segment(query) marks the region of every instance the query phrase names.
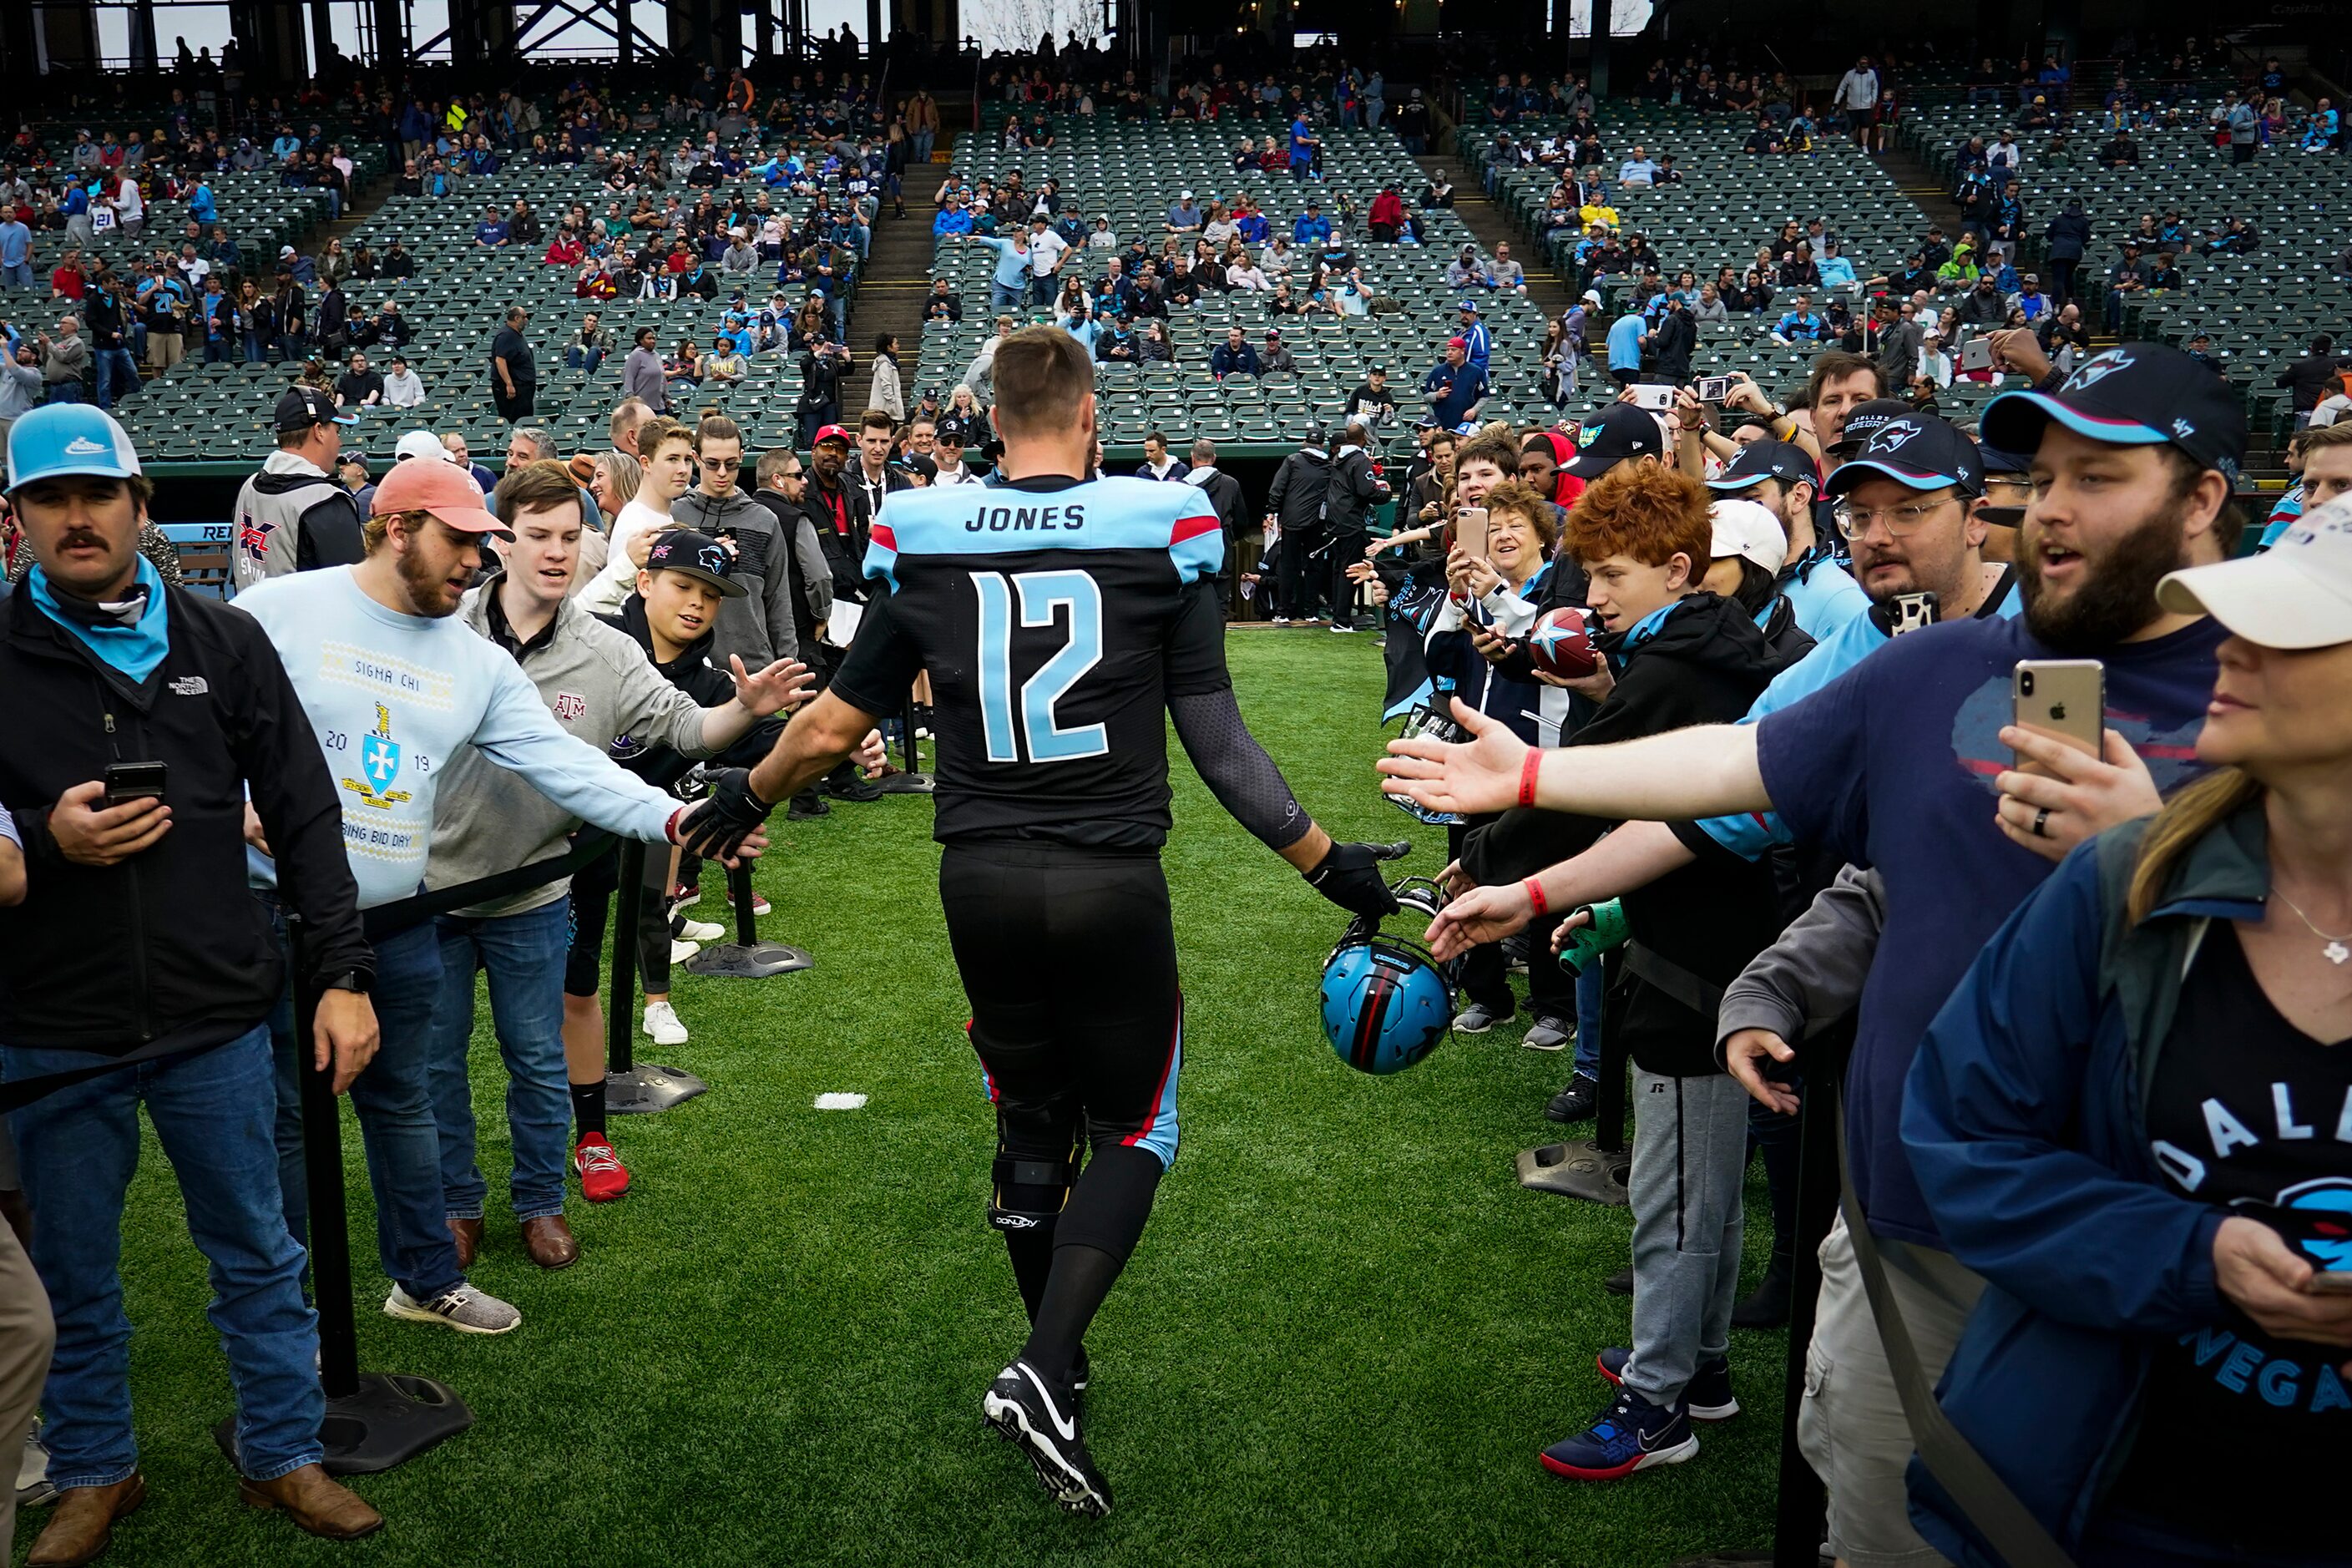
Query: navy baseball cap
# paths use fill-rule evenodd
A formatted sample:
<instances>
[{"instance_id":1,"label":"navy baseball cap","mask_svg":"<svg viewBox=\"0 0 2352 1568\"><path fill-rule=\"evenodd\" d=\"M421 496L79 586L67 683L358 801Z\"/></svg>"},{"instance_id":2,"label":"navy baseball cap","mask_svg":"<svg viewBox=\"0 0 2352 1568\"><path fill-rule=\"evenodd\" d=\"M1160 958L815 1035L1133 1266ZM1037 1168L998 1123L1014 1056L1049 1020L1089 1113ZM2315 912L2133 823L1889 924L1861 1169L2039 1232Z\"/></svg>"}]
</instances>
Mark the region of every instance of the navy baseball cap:
<instances>
[{"instance_id":1,"label":"navy baseball cap","mask_svg":"<svg viewBox=\"0 0 2352 1568\"><path fill-rule=\"evenodd\" d=\"M2034 453L2052 420L2093 441L2113 445L2171 445L2203 468L2217 469L2234 487L2246 449L2247 433L2242 405L2229 384L2181 351L2156 342L2127 342L2085 359L2052 393L2019 392L2002 395L1988 405L1979 426L1988 442L2018 453Z\"/></svg>"},{"instance_id":2,"label":"navy baseball cap","mask_svg":"<svg viewBox=\"0 0 2352 1568\"><path fill-rule=\"evenodd\" d=\"M1840 427L1840 437L1829 449L1842 455L1859 448L1874 432L1887 422L1913 412L1910 403L1899 398L1876 398L1861 403L1847 412Z\"/></svg>"},{"instance_id":3,"label":"navy baseball cap","mask_svg":"<svg viewBox=\"0 0 2352 1568\"><path fill-rule=\"evenodd\" d=\"M1763 440L1744 445L1717 478L1706 481L1709 489L1730 494L1747 489L1767 479L1777 479L1789 486L1801 482L1818 483L1818 473L1812 459L1800 448L1789 443Z\"/></svg>"},{"instance_id":4,"label":"navy baseball cap","mask_svg":"<svg viewBox=\"0 0 2352 1568\"><path fill-rule=\"evenodd\" d=\"M315 388L296 386L281 395L275 407L275 428L281 433L304 431L323 424L355 426L359 421L356 414L347 414L339 410L329 395Z\"/></svg>"},{"instance_id":5,"label":"navy baseball cap","mask_svg":"<svg viewBox=\"0 0 2352 1568\"><path fill-rule=\"evenodd\" d=\"M1587 481L1600 478L1620 463L1643 456L1663 457L1664 450L1663 429L1655 416L1630 404L1621 403L1609 405L1597 418L1582 424L1575 437L1580 452L1564 471Z\"/></svg>"},{"instance_id":6,"label":"navy baseball cap","mask_svg":"<svg viewBox=\"0 0 2352 1568\"><path fill-rule=\"evenodd\" d=\"M1842 496L1857 484L1873 478L1890 479L1917 492L1953 487L1970 498L1983 493L1983 468L1974 441L1941 418L1914 411L1879 425L1867 437L1859 451L1831 474L1823 493L1832 498Z\"/></svg>"},{"instance_id":7,"label":"navy baseball cap","mask_svg":"<svg viewBox=\"0 0 2352 1568\"><path fill-rule=\"evenodd\" d=\"M747 597L749 588L731 575L733 555L724 545L708 535L689 529L675 529L663 531L652 545L644 566L647 572L676 571L697 578L718 589L727 598Z\"/></svg>"},{"instance_id":8,"label":"navy baseball cap","mask_svg":"<svg viewBox=\"0 0 2352 1568\"><path fill-rule=\"evenodd\" d=\"M1988 479L1997 476L2021 480L2031 473L2031 456L1980 443L1978 450Z\"/></svg>"}]
</instances>

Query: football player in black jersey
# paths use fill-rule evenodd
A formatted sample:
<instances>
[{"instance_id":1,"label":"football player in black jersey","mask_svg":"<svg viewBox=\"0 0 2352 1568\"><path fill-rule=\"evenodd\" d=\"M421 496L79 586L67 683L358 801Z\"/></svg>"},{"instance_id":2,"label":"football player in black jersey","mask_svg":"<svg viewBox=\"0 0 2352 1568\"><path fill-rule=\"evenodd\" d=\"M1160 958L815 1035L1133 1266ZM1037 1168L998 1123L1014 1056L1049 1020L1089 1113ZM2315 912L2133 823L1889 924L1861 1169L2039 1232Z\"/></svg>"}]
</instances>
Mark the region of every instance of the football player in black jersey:
<instances>
[{"instance_id":1,"label":"football player in black jersey","mask_svg":"<svg viewBox=\"0 0 2352 1568\"><path fill-rule=\"evenodd\" d=\"M1373 846L1335 843L1304 811L1240 717L1225 665L1214 574L1223 555L1220 520L1200 489L1125 478L1085 479L1096 434L1092 362L1068 333L1039 326L1003 339L994 363L1003 484L894 493L875 523L865 569L877 592L831 688L795 718L765 762L722 775L694 848L713 856L856 748L882 715L899 712L917 671L931 674L938 739L936 811L942 902L995 1112L999 1143L988 1215L1006 1243L1033 1332L982 1401L988 1421L1022 1447L1061 1507L1100 1517L1111 1500L1079 1434L1085 1331L1142 1233L1158 1184L1175 1155L1182 1016L1169 895L1158 856L1171 825L1165 713L1219 803L1335 904L1363 916L1395 910Z\"/></svg>"}]
</instances>

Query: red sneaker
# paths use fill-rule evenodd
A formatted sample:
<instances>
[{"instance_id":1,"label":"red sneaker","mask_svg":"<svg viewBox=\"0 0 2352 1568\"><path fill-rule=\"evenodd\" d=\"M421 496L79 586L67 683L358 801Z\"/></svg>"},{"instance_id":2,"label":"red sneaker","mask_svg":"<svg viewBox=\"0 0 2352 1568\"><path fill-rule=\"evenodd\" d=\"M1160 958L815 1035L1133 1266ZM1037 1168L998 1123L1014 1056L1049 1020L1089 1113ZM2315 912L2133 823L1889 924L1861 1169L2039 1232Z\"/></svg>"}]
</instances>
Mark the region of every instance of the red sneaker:
<instances>
[{"instance_id":1,"label":"red sneaker","mask_svg":"<svg viewBox=\"0 0 2352 1568\"><path fill-rule=\"evenodd\" d=\"M772 912L772 907L765 896L755 892L752 900L752 912L757 916L766 916ZM731 889L727 897L727 901L731 908L733 902Z\"/></svg>"},{"instance_id":2,"label":"red sneaker","mask_svg":"<svg viewBox=\"0 0 2352 1568\"><path fill-rule=\"evenodd\" d=\"M584 1134L575 1148L572 1163L581 1179L584 1197L591 1203L611 1202L622 1195L628 1188L630 1176L605 1135L598 1131Z\"/></svg>"}]
</instances>

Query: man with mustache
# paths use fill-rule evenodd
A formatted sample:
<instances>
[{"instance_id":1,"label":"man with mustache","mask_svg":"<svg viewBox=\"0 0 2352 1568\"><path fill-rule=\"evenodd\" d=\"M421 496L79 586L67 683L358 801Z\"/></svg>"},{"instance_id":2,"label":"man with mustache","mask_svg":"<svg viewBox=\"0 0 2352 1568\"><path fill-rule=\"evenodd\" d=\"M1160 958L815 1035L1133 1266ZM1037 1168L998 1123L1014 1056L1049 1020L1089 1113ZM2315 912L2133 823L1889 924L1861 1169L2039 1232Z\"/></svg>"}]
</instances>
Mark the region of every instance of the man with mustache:
<instances>
[{"instance_id":1,"label":"man with mustache","mask_svg":"<svg viewBox=\"0 0 2352 1568\"><path fill-rule=\"evenodd\" d=\"M358 565L273 579L241 593L236 606L257 619L284 662L336 781L346 846L362 910L409 898L425 882L437 784L469 745L585 822L653 844L675 843L679 819L695 810L618 767L604 752L565 732L514 658L455 616L479 567L483 536L512 537L466 471L454 464L420 460L397 464L377 487L363 533L367 555ZM430 921L376 939L373 994L383 1044L352 1088L375 1190L381 1263L393 1282L385 1314L482 1334L507 1333L521 1322L518 1310L467 1284L446 1215L428 1076L434 1011L442 983L441 946ZM279 1161L289 1228L303 1233L308 1200L299 1175L299 1074L288 1050L279 1050Z\"/></svg>"},{"instance_id":2,"label":"man with mustache","mask_svg":"<svg viewBox=\"0 0 2352 1568\"><path fill-rule=\"evenodd\" d=\"M1897 639L1809 696L1747 725L1697 727L1612 747L1538 753L1474 713L1471 742L1392 742L1388 787L1431 809L1473 812L1520 807L1656 819L1773 811L1797 844L1876 869L1885 884L1886 924L1872 964L1845 1089L1853 1182L1874 1239L1898 1261L1896 1296L1927 1376L1937 1377L1983 1283L1947 1251L1913 1180L1898 1128L1902 1086L1919 1037L1976 952L2065 851L2093 833L2155 809L2159 787L2186 777L2224 632L2209 620L2161 609L2155 586L2168 571L2226 557L2242 522L2230 499L2246 440L2242 407L2186 354L2161 345L2131 342L2089 359L2050 393L2011 393L1987 409L1988 441L2032 456L2033 491L2018 542L2022 616L1968 619ZM1822 1292L1811 1354L1832 1371L1806 1398L1800 1441L1831 1491L1830 1542L1842 1560L1876 1562L1927 1551L1908 1521L1903 1474L1913 1445L1843 1226L1824 1244ZM1926 426L1906 436L1892 419L1832 478L1848 538L1914 541L1968 504L1962 456ZM2102 660L2108 725L2097 761L2005 724L2015 663L2055 657ZM1702 827L1677 823L1671 842L1617 836L1515 891L1522 903L1563 910L1643 885L1697 855L1724 850ZM1458 899L1434 924L1433 942L1497 939L1525 923L1507 887ZM1857 557L1857 574L1874 593L1899 574L1890 555ZM2053 777L2010 766L2011 752Z\"/></svg>"}]
</instances>

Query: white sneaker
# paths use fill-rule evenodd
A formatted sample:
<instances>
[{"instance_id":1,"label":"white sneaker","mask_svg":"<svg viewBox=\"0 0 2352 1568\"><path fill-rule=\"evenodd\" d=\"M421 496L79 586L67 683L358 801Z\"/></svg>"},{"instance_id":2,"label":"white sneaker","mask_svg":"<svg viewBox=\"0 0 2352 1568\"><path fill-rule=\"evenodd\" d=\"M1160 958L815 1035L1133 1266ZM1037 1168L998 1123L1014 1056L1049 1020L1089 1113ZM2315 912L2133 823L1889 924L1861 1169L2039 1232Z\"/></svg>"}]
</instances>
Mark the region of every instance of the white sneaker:
<instances>
[{"instance_id":1,"label":"white sneaker","mask_svg":"<svg viewBox=\"0 0 2352 1568\"><path fill-rule=\"evenodd\" d=\"M672 1004L666 1002L649 1004L645 1009L643 1026L645 1032L656 1045L672 1046L688 1043L689 1037L688 1030L678 1017Z\"/></svg>"},{"instance_id":2,"label":"white sneaker","mask_svg":"<svg viewBox=\"0 0 2352 1568\"><path fill-rule=\"evenodd\" d=\"M677 925L675 933L677 939L698 943L706 943L723 939L727 934L726 928L717 923L683 920Z\"/></svg>"},{"instance_id":3,"label":"white sneaker","mask_svg":"<svg viewBox=\"0 0 2352 1568\"><path fill-rule=\"evenodd\" d=\"M516 1308L463 1282L428 1302L419 1303L395 1283L382 1308L385 1314L398 1319L443 1323L461 1332L488 1335L503 1334L520 1325L522 1316Z\"/></svg>"},{"instance_id":4,"label":"white sneaker","mask_svg":"<svg viewBox=\"0 0 2352 1568\"><path fill-rule=\"evenodd\" d=\"M700 943L695 941L673 938L670 950L670 963L679 963L693 956L700 951Z\"/></svg>"}]
</instances>

